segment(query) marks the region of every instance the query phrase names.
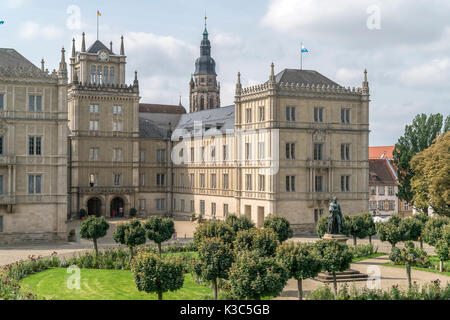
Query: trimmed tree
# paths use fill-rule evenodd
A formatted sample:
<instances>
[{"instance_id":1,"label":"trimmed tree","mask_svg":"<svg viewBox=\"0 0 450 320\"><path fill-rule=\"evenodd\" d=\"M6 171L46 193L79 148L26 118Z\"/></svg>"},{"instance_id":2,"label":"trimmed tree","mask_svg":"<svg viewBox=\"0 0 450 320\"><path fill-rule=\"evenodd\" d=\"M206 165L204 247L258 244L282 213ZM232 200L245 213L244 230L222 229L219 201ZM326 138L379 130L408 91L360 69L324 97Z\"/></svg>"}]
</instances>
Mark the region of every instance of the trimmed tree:
<instances>
[{"instance_id":1,"label":"trimmed tree","mask_svg":"<svg viewBox=\"0 0 450 320\"><path fill-rule=\"evenodd\" d=\"M371 246L372 244L372 236L375 236L377 233L375 223L371 214L369 213L364 213L362 216L365 222L365 227L366 233L369 238L369 242Z\"/></svg>"},{"instance_id":2,"label":"trimmed tree","mask_svg":"<svg viewBox=\"0 0 450 320\"><path fill-rule=\"evenodd\" d=\"M278 296L282 291L286 284L289 277L287 270L283 267L272 257L262 257L257 252L244 250L238 253L236 258L229 271L229 278L232 294L238 299L252 299L259 300L263 297L268 296Z\"/></svg>"},{"instance_id":3,"label":"trimmed tree","mask_svg":"<svg viewBox=\"0 0 450 320\"><path fill-rule=\"evenodd\" d=\"M147 233L148 239L153 241L158 244L158 248L159 256L161 256L161 244L166 241L170 239L175 231L174 224L173 220L169 218L155 217L151 217L144 223L144 227Z\"/></svg>"},{"instance_id":4,"label":"trimmed tree","mask_svg":"<svg viewBox=\"0 0 450 320\"><path fill-rule=\"evenodd\" d=\"M419 241L420 237L421 237L422 227L422 223L419 219L415 219L412 217L406 217L408 218L403 218L401 222L402 226L402 227L405 231L405 233L403 239L405 241Z\"/></svg>"},{"instance_id":5,"label":"trimmed tree","mask_svg":"<svg viewBox=\"0 0 450 320\"><path fill-rule=\"evenodd\" d=\"M277 248L276 256L278 260L287 271L288 269L289 277L297 280L298 288L298 296L299 300L303 300L302 280L316 277L322 268L321 259L317 252L312 245L298 243L297 245L292 242L283 244Z\"/></svg>"},{"instance_id":6,"label":"trimmed tree","mask_svg":"<svg viewBox=\"0 0 450 320\"><path fill-rule=\"evenodd\" d=\"M222 221L207 221L199 225L196 229L194 233L194 244L198 245L202 238L219 238L226 243L232 244L235 235L233 229L229 225Z\"/></svg>"},{"instance_id":7,"label":"trimmed tree","mask_svg":"<svg viewBox=\"0 0 450 320\"><path fill-rule=\"evenodd\" d=\"M149 293L158 293L158 300L163 300L163 292L179 290L184 284L183 266L179 259L167 257L163 258L153 253L145 252L140 252L133 260L131 263L131 270L133 274L136 285L139 291L143 291Z\"/></svg>"},{"instance_id":8,"label":"trimmed tree","mask_svg":"<svg viewBox=\"0 0 450 320\"><path fill-rule=\"evenodd\" d=\"M348 236L352 236L353 240L353 244L356 248L357 242L357 238L364 238L367 236L366 225L366 221L362 215L357 215L351 216L345 215L344 218L344 234Z\"/></svg>"},{"instance_id":9,"label":"trimmed tree","mask_svg":"<svg viewBox=\"0 0 450 320\"><path fill-rule=\"evenodd\" d=\"M401 224L402 218L394 215L390 217L388 221L376 223L376 229L378 234L381 241L385 241L389 242L392 246L393 249L397 243L403 241L405 232L404 228L404 224Z\"/></svg>"},{"instance_id":10,"label":"trimmed tree","mask_svg":"<svg viewBox=\"0 0 450 320\"><path fill-rule=\"evenodd\" d=\"M419 214L413 215L412 218L420 222L420 232L418 240L420 244L420 248L423 249L423 234L426 222L428 221L430 217L426 214L421 213Z\"/></svg>"},{"instance_id":11,"label":"trimmed tree","mask_svg":"<svg viewBox=\"0 0 450 320\"><path fill-rule=\"evenodd\" d=\"M219 238L203 238L198 244L198 259L194 266L194 273L203 280L212 281L213 299L217 301L217 279L228 279L228 272L234 260L234 255L230 244L224 242Z\"/></svg>"},{"instance_id":12,"label":"trimmed tree","mask_svg":"<svg viewBox=\"0 0 450 320\"><path fill-rule=\"evenodd\" d=\"M423 238L425 242L432 246L435 246L436 242L443 237L443 227L446 225L450 224L450 219L446 217L433 217L428 220L425 225L423 231Z\"/></svg>"},{"instance_id":13,"label":"trimmed tree","mask_svg":"<svg viewBox=\"0 0 450 320\"><path fill-rule=\"evenodd\" d=\"M288 220L286 218L276 215L270 215L264 222L264 228L271 228L277 233L279 241L282 242L292 237L293 235L293 231Z\"/></svg>"},{"instance_id":14,"label":"trimmed tree","mask_svg":"<svg viewBox=\"0 0 450 320\"><path fill-rule=\"evenodd\" d=\"M118 243L125 245L129 248L130 254L130 262L133 258L134 254L134 248L139 245L146 244L146 231L143 227L140 221L136 219L132 219L127 223L123 223L118 225L116 230L113 235L113 239Z\"/></svg>"},{"instance_id":15,"label":"trimmed tree","mask_svg":"<svg viewBox=\"0 0 450 320\"><path fill-rule=\"evenodd\" d=\"M405 264L406 268L409 290L412 286L411 275L411 266L413 266L420 262L426 255L424 251L418 248L415 248L413 241L405 241L405 247L401 249L394 247L393 246L390 258L394 263L399 264Z\"/></svg>"},{"instance_id":16,"label":"trimmed tree","mask_svg":"<svg viewBox=\"0 0 450 320\"><path fill-rule=\"evenodd\" d=\"M334 240L322 240L315 243L315 247L322 258L321 261L322 269L332 274L333 277L334 291L335 296L337 296L337 287L336 272L340 272L344 271L349 268L351 262L353 258L353 255L349 249L347 245Z\"/></svg>"},{"instance_id":17,"label":"trimmed tree","mask_svg":"<svg viewBox=\"0 0 450 320\"><path fill-rule=\"evenodd\" d=\"M440 264L439 268L440 272L443 272L444 261L448 260L450 255L450 249L449 244L446 240L442 239L439 239L436 243L435 247L435 251L440 260Z\"/></svg>"},{"instance_id":18,"label":"trimmed tree","mask_svg":"<svg viewBox=\"0 0 450 320\"><path fill-rule=\"evenodd\" d=\"M321 238L328 232L328 217L324 215L325 216L320 217L318 222L316 226L316 229L318 237Z\"/></svg>"},{"instance_id":19,"label":"trimmed tree","mask_svg":"<svg viewBox=\"0 0 450 320\"><path fill-rule=\"evenodd\" d=\"M97 240L105 236L109 228L109 224L106 221L104 217L89 216L86 220L81 223L80 228L80 236L85 239L92 239L94 246L95 255L98 256L98 251Z\"/></svg>"},{"instance_id":20,"label":"trimmed tree","mask_svg":"<svg viewBox=\"0 0 450 320\"><path fill-rule=\"evenodd\" d=\"M250 219L245 216L242 216L238 217L235 215L230 215L225 219L225 223L229 225L233 230L236 233L242 230L249 230L255 227L255 225Z\"/></svg>"},{"instance_id":21,"label":"trimmed tree","mask_svg":"<svg viewBox=\"0 0 450 320\"><path fill-rule=\"evenodd\" d=\"M264 229L254 229L256 228L246 231L247 230L239 231L234 242L234 248L237 250L244 250L253 251L257 253L261 256L266 256L270 257L274 255L279 244L278 236L272 228Z\"/></svg>"}]
</instances>

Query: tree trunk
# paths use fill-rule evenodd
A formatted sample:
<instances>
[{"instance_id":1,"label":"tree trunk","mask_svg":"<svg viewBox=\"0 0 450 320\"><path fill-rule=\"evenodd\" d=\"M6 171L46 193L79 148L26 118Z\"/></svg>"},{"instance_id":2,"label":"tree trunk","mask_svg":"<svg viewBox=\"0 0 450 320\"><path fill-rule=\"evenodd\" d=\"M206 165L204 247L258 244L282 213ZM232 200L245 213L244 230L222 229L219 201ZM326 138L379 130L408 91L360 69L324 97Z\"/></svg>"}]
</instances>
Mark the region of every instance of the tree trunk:
<instances>
[{"instance_id":1,"label":"tree trunk","mask_svg":"<svg viewBox=\"0 0 450 320\"><path fill-rule=\"evenodd\" d=\"M303 294L302 283L302 279L300 279L296 280L298 281L298 299L301 300L303 299Z\"/></svg>"},{"instance_id":2,"label":"tree trunk","mask_svg":"<svg viewBox=\"0 0 450 320\"><path fill-rule=\"evenodd\" d=\"M158 250L160 258L161 256L161 251L162 251L161 247L161 243L158 243Z\"/></svg>"},{"instance_id":3,"label":"tree trunk","mask_svg":"<svg viewBox=\"0 0 450 320\"><path fill-rule=\"evenodd\" d=\"M337 296L337 285L336 272L333 271L332 275L333 275L334 292L335 298L336 300Z\"/></svg>"},{"instance_id":4,"label":"tree trunk","mask_svg":"<svg viewBox=\"0 0 450 320\"><path fill-rule=\"evenodd\" d=\"M409 263L406 263L406 268L408 283L408 287L410 290L412 286L411 275L411 267Z\"/></svg>"},{"instance_id":5,"label":"tree trunk","mask_svg":"<svg viewBox=\"0 0 450 320\"><path fill-rule=\"evenodd\" d=\"M357 238L355 234L353 237L353 244L355 248L357 245Z\"/></svg>"},{"instance_id":6,"label":"tree trunk","mask_svg":"<svg viewBox=\"0 0 450 320\"><path fill-rule=\"evenodd\" d=\"M162 292L158 292L158 300L163 300L163 296Z\"/></svg>"},{"instance_id":7,"label":"tree trunk","mask_svg":"<svg viewBox=\"0 0 450 320\"><path fill-rule=\"evenodd\" d=\"M393 250L396 246L396 244L395 243L391 243L392 247Z\"/></svg>"},{"instance_id":8,"label":"tree trunk","mask_svg":"<svg viewBox=\"0 0 450 320\"><path fill-rule=\"evenodd\" d=\"M93 239L94 247L95 255L97 258L98 254L97 239Z\"/></svg>"},{"instance_id":9,"label":"tree trunk","mask_svg":"<svg viewBox=\"0 0 450 320\"><path fill-rule=\"evenodd\" d=\"M370 235L369 236L369 244L372 245L372 239Z\"/></svg>"},{"instance_id":10,"label":"tree trunk","mask_svg":"<svg viewBox=\"0 0 450 320\"><path fill-rule=\"evenodd\" d=\"M132 261L134 254L133 247L129 247L130 255L130 263Z\"/></svg>"},{"instance_id":11,"label":"tree trunk","mask_svg":"<svg viewBox=\"0 0 450 320\"><path fill-rule=\"evenodd\" d=\"M440 260L440 262L439 266L440 272L443 272L444 261L442 260Z\"/></svg>"},{"instance_id":12,"label":"tree trunk","mask_svg":"<svg viewBox=\"0 0 450 320\"><path fill-rule=\"evenodd\" d=\"M217 280L215 277L212 281L213 298L213 300L217 300Z\"/></svg>"},{"instance_id":13,"label":"tree trunk","mask_svg":"<svg viewBox=\"0 0 450 320\"><path fill-rule=\"evenodd\" d=\"M423 249L423 241L424 240L420 239L420 249Z\"/></svg>"}]
</instances>

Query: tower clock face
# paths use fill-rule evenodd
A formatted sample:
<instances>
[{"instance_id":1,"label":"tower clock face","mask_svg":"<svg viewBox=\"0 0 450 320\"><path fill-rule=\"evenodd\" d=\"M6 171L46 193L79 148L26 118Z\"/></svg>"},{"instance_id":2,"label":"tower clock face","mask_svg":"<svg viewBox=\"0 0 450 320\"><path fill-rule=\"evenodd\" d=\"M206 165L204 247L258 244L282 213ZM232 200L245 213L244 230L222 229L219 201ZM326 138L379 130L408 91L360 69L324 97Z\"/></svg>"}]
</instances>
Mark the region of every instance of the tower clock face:
<instances>
[{"instance_id":1,"label":"tower clock face","mask_svg":"<svg viewBox=\"0 0 450 320\"><path fill-rule=\"evenodd\" d=\"M109 56L108 52L104 51L100 51L98 55L100 61L109 61Z\"/></svg>"}]
</instances>

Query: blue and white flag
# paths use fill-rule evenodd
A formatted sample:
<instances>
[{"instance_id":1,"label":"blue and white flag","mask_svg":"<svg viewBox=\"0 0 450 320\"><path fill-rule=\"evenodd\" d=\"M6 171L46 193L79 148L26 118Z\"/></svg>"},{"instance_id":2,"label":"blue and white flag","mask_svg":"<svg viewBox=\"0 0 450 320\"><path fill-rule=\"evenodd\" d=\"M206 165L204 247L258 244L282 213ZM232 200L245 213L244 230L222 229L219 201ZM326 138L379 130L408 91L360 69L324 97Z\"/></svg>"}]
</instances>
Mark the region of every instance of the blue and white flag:
<instances>
[{"instance_id":1,"label":"blue and white flag","mask_svg":"<svg viewBox=\"0 0 450 320\"><path fill-rule=\"evenodd\" d=\"M303 44L301 46L301 52L304 53L309 52L308 49L305 48Z\"/></svg>"},{"instance_id":2,"label":"blue and white flag","mask_svg":"<svg viewBox=\"0 0 450 320\"><path fill-rule=\"evenodd\" d=\"M4 21L2 20L0 20L0 24L4 24Z\"/></svg>"}]
</instances>

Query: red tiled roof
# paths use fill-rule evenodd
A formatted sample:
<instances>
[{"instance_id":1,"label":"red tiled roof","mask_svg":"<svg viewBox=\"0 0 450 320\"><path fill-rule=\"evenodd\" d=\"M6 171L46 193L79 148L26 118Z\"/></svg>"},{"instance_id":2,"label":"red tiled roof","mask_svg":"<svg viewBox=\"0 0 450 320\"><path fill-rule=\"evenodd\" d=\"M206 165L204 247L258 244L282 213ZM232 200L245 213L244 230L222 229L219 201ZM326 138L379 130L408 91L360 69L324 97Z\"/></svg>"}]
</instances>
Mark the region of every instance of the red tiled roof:
<instances>
[{"instance_id":1,"label":"red tiled roof","mask_svg":"<svg viewBox=\"0 0 450 320\"><path fill-rule=\"evenodd\" d=\"M394 176L388 164L386 159L369 159L369 185L395 185L396 181Z\"/></svg>"},{"instance_id":2,"label":"red tiled roof","mask_svg":"<svg viewBox=\"0 0 450 320\"><path fill-rule=\"evenodd\" d=\"M139 112L144 113L156 113L177 114L182 114L186 113L186 111L184 107L179 105L172 105L152 104L139 104Z\"/></svg>"},{"instance_id":3,"label":"red tiled roof","mask_svg":"<svg viewBox=\"0 0 450 320\"><path fill-rule=\"evenodd\" d=\"M395 147L396 146L377 146L375 147L369 147L369 159L385 159L383 158L393 159L393 151Z\"/></svg>"}]
</instances>

